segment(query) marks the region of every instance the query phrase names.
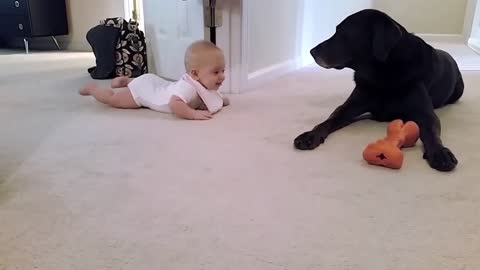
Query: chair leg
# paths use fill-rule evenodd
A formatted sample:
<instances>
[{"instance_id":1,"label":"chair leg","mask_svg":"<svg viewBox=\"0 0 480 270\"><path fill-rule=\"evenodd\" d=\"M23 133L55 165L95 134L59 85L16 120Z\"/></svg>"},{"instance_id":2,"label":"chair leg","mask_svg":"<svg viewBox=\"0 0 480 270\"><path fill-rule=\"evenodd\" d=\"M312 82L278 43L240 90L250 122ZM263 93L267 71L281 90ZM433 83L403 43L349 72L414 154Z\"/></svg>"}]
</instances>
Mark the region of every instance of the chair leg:
<instances>
[{"instance_id":1,"label":"chair leg","mask_svg":"<svg viewBox=\"0 0 480 270\"><path fill-rule=\"evenodd\" d=\"M53 36L51 36L51 37L55 44L58 50L62 50L61 49L55 37Z\"/></svg>"},{"instance_id":2,"label":"chair leg","mask_svg":"<svg viewBox=\"0 0 480 270\"><path fill-rule=\"evenodd\" d=\"M29 42L27 38L24 38L24 45L26 54L29 54Z\"/></svg>"}]
</instances>

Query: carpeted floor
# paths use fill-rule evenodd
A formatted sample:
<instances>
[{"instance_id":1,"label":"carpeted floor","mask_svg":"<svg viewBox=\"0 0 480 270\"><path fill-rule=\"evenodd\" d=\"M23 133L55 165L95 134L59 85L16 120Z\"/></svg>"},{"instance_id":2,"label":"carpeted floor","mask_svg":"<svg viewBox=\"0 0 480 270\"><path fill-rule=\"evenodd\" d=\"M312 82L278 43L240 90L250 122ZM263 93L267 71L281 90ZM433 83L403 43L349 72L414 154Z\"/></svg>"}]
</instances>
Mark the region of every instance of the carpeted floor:
<instances>
[{"instance_id":1,"label":"carpeted floor","mask_svg":"<svg viewBox=\"0 0 480 270\"><path fill-rule=\"evenodd\" d=\"M480 71L464 71L466 92L460 103L438 111L442 123L443 141L458 157L460 164L453 173L439 173L429 168L422 158L421 145L407 150L404 167L397 171L366 165L360 153L367 144L385 135L385 124L368 121L359 122L332 135L325 144L310 152L295 151L291 143L297 135L325 119L332 110L346 98L353 86L351 71L326 71L314 66L307 67L264 85L255 91L231 97L232 104L210 121L200 122L179 120L171 116L147 110L120 110L107 107L77 94L78 87L90 80L85 70L95 62L90 54L74 53L35 53L27 56L20 52L0 56L0 121L2 125L0 150L0 269L89 269L159 269L338 270L480 269L480 181L478 176L480 160ZM470 68L477 60L466 58Z\"/></svg>"}]
</instances>

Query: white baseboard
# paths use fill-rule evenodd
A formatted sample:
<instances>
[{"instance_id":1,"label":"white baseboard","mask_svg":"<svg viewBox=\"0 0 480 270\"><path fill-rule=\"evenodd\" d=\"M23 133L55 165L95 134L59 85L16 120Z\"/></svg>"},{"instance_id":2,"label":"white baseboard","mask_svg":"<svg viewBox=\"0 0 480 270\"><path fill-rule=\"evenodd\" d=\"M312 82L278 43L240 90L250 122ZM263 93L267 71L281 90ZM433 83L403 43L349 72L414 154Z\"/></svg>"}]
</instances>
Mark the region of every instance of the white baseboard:
<instances>
[{"instance_id":1,"label":"white baseboard","mask_svg":"<svg viewBox=\"0 0 480 270\"><path fill-rule=\"evenodd\" d=\"M471 37L468 41L468 46L476 52L480 54L480 39L472 38Z\"/></svg>"},{"instance_id":2,"label":"white baseboard","mask_svg":"<svg viewBox=\"0 0 480 270\"><path fill-rule=\"evenodd\" d=\"M415 34L427 42L464 42L465 39L463 35L459 34Z\"/></svg>"},{"instance_id":3,"label":"white baseboard","mask_svg":"<svg viewBox=\"0 0 480 270\"><path fill-rule=\"evenodd\" d=\"M298 69L302 66L302 58L297 58L280 63L272 65L267 67L248 74L246 90L250 90L264 83L279 77L285 74Z\"/></svg>"}]
</instances>

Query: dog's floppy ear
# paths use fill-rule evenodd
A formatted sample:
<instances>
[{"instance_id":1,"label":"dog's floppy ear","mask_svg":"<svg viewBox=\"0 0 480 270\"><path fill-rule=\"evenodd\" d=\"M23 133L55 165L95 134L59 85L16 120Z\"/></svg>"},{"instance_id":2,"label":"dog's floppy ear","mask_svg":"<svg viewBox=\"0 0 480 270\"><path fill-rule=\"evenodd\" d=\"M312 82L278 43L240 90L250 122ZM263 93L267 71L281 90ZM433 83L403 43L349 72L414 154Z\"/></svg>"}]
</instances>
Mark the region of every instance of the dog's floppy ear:
<instances>
[{"instance_id":1,"label":"dog's floppy ear","mask_svg":"<svg viewBox=\"0 0 480 270\"><path fill-rule=\"evenodd\" d=\"M376 59L382 62L386 61L391 51L399 41L403 35L401 28L392 20L390 18L386 18L378 22L374 25L373 34L373 54Z\"/></svg>"}]
</instances>

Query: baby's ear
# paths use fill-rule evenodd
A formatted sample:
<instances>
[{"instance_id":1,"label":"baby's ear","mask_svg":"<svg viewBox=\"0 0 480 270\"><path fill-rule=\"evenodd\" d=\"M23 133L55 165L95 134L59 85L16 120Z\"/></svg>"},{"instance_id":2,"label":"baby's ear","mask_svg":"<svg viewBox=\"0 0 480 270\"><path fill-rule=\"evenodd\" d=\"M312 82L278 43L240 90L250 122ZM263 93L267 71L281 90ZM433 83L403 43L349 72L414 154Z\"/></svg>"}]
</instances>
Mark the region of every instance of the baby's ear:
<instances>
[{"instance_id":1,"label":"baby's ear","mask_svg":"<svg viewBox=\"0 0 480 270\"><path fill-rule=\"evenodd\" d=\"M199 78L198 71L193 69L193 70L190 71L189 74L194 80L199 80Z\"/></svg>"}]
</instances>

